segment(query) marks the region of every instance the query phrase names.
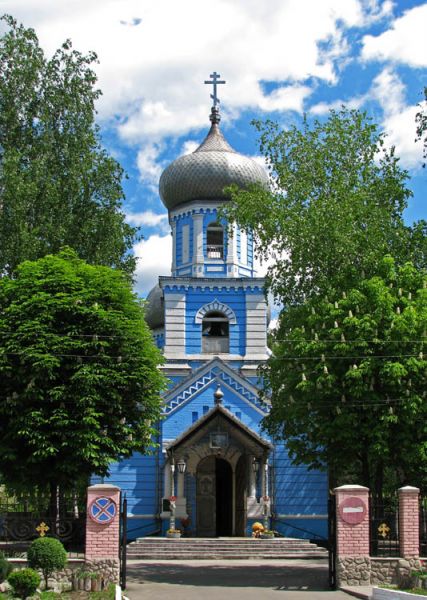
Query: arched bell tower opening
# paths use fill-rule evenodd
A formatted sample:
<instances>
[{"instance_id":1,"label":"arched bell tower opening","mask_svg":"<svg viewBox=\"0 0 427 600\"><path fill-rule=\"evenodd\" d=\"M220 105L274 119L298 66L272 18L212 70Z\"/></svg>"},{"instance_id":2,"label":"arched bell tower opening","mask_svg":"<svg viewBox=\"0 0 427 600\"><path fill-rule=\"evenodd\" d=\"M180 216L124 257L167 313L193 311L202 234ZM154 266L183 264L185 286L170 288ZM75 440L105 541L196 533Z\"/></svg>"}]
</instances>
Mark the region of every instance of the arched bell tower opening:
<instances>
[{"instance_id":1,"label":"arched bell tower opening","mask_svg":"<svg viewBox=\"0 0 427 600\"><path fill-rule=\"evenodd\" d=\"M229 353L229 320L224 314L218 311L211 311L204 316L202 323L202 352L210 354L225 353Z\"/></svg>"},{"instance_id":2,"label":"arched bell tower opening","mask_svg":"<svg viewBox=\"0 0 427 600\"><path fill-rule=\"evenodd\" d=\"M221 224L217 222L213 222L208 225L206 232L207 258L210 259L224 259L224 230Z\"/></svg>"}]
</instances>

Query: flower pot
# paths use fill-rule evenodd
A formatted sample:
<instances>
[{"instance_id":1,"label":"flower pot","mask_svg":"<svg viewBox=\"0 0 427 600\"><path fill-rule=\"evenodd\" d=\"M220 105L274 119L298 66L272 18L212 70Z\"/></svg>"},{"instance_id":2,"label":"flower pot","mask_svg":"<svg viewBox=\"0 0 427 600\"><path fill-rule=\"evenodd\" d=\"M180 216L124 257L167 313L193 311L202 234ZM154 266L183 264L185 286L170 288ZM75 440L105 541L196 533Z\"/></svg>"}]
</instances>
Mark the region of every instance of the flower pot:
<instances>
[{"instance_id":1,"label":"flower pot","mask_svg":"<svg viewBox=\"0 0 427 600\"><path fill-rule=\"evenodd\" d=\"M274 534L261 533L260 536L261 539L274 539Z\"/></svg>"},{"instance_id":2,"label":"flower pot","mask_svg":"<svg viewBox=\"0 0 427 600\"><path fill-rule=\"evenodd\" d=\"M181 537L181 533L167 533L166 536L167 538L172 539L177 539Z\"/></svg>"}]
</instances>

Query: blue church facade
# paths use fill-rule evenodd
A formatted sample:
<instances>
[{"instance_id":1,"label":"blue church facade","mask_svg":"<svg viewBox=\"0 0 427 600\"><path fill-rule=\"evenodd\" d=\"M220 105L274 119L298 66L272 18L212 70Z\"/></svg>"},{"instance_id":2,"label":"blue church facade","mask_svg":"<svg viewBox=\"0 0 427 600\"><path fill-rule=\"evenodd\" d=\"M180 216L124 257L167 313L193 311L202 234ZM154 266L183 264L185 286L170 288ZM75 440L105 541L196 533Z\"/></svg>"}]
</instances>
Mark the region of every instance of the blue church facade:
<instances>
[{"instance_id":1,"label":"blue church facade","mask_svg":"<svg viewBox=\"0 0 427 600\"><path fill-rule=\"evenodd\" d=\"M232 183L244 187L253 183L268 186L268 179L263 169L254 161L233 151L219 129L220 116L214 102L210 118L212 126L206 138L195 152L179 158L166 168L160 180L160 197L168 210L173 242L172 276L159 278L159 283L148 295L146 317L158 347L162 349L165 359L164 371L171 384L163 399L164 418L158 426L157 448L148 456L137 455L111 466L108 481L121 487L128 499L128 534L130 539L146 535L165 534L173 517L177 527L193 537L250 536L252 523L257 520L289 537L327 537L327 474L291 464L285 443L271 439L261 428L262 419L269 413L269 403L260 400L258 368L268 359L267 338L268 313L264 290L264 280L255 274L252 234L218 217L218 211L228 200L223 190Z\"/></svg>"}]
</instances>

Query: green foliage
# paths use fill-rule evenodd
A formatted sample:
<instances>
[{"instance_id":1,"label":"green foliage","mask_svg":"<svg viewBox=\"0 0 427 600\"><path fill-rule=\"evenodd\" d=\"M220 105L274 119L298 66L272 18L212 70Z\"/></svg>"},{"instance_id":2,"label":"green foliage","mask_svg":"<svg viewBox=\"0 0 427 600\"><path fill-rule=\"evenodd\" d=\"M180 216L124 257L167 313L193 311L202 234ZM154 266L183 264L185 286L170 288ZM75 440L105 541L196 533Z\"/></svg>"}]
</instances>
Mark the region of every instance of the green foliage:
<instances>
[{"instance_id":1,"label":"green foliage","mask_svg":"<svg viewBox=\"0 0 427 600\"><path fill-rule=\"evenodd\" d=\"M0 583L1 583L7 579L9 574L13 571L13 567L8 561L5 556L3 552L0 552Z\"/></svg>"},{"instance_id":2,"label":"green foliage","mask_svg":"<svg viewBox=\"0 0 427 600\"><path fill-rule=\"evenodd\" d=\"M423 144L423 155L424 159L427 159L427 86L424 89L424 102L420 105L420 111L416 114L417 134L417 140L422 140ZM425 163L423 165L425 168Z\"/></svg>"},{"instance_id":3,"label":"green foliage","mask_svg":"<svg viewBox=\"0 0 427 600\"><path fill-rule=\"evenodd\" d=\"M45 589L48 589L48 579L54 572L62 569L65 567L67 560L67 554L64 547L60 541L54 538L45 537L43 538L39 538L33 541L28 549L27 555L28 563L31 568L37 569L42 571L45 581Z\"/></svg>"},{"instance_id":4,"label":"green foliage","mask_svg":"<svg viewBox=\"0 0 427 600\"><path fill-rule=\"evenodd\" d=\"M25 598L34 594L40 584L40 577L38 573L31 568L23 568L25 569L16 570L11 573L8 578L8 582L12 587L15 595L21 598Z\"/></svg>"},{"instance_id":5,"label":"green foliage","mask_svg":"<svg viewBox=\"0 0 427 600\"><path fill-rule=\"evenodd\" d=\"M427 308L427 277L410 263L398 268L391 257L385 257L376 276L365 278L345 292L316 296L283 312L280 318L273 355L266 365L264 375L271 393L272 409L264 424L271 434L285 439L293 459L314 468L329 468L336 483L350 474L354 483L362 483L381 494L384 472L400 485L409 484L427 488L427 358L426 354Z\"/></svg>"},{"instance_id":6,"label":"green foliage","mask_svg":"<svg viewBox=\"0 0 427 600\"><path fill-rule=\"evenodd\" d=\"M49 253L57 252L65 245L75 248L79 256L91 263L119 267L129 273L133 272L136 260L130 253L137 231L125 222L122 210L123 191L121 183L123 175L122 168L101 146L99 129L95 123L95 104L101 93L96 87L96 76L91 67L97 59L93 52L85 56L73 49L69 39L48 60L44 55L34 30L25 28L8 15L2 19L8 28L0 38L0 208L0 273L14 274L18 264L27 259L33 260Z\"/></svg>"},{"instance_id":7,"label":"green foliage","mask_svg":"<svg viewBox=\"0 0 427 600\"><path fill-rule=\"evenodd\" d=\"M344 109L332 112L325 122L314 121L312 125L305 118L300 130L295 125L283 131L273 122L254 122L260 136L260 148L267 160L270 172L271 190L253 188L246 190L230 189L232 201L225 211L245 228L253 230L258 248L263 256L273 258L274 263L269 273L268 282L275 296L286 305L302 301L309 296L332 289L343 289L357 282L361 273L373 274L384 254L391 253L402 263L412 258L411 250L412 229L403 225L402 214L411 193L404 185L409 175L399 167L398 157L384 145L384 136L363 112ZM418 258L426 264L424 250Z\"/></svg>"},{"instance_id":8,"label":"green foliage","mask_svg":"<svg viewBox=\"0 0 427 600\"><path fill-rule=\"evenodd\" d=\"M90 592L89 596L91 600L115 600L115 584L110 584L107 589L100 592ZM57 593L50 591L43 591L40 595L40 600L71 600L74 594L65 592Z\"/></svg>"},{"instance_id":9,"label":"green foliage","mask_svg":"<svg viewBox=\"0 0 427 600\"><path fill-rule=\"evenodd\" d=\"M74 251L65 248L60 254L21 264L14 278L0 278L0 376L2 383L0 394L0 468L5 482L16 489L50 484L53 488L71 489L94 473L105 476L111 462L129 456L136 451L145 452L152 442L153 426L160 417L160 392L165 388L165 380L158 367L162 360L145 322L143 309L122 272L105 267L89 265L77 257Z\"/></svg>"}]
</instances>

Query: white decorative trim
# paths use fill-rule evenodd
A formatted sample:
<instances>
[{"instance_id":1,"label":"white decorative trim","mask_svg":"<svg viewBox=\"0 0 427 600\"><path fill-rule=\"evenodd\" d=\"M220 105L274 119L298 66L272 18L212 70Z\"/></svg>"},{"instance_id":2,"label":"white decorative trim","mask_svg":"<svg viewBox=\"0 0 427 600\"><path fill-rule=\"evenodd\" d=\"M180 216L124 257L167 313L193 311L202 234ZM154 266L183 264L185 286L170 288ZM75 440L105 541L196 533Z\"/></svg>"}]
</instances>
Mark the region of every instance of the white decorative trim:
<instances>
[{"instance_id":1,"label":"white decorative trim","mask_svg":"<svg viewBox=\"0 0 427 600\"><path fill-rule=\"evenodd\" d=\"M230 324L236 324L236 317L234 311L230 307L216 299L211 302L201 307L196 314L195 319L195 324L201 324L203 320L207 313L214 311L221 312L228 318Z\"/></svg>"},{"instance_id":2,"label":"white decorative trim","mask_svg":"<svg viewBox=\"0 0 427 600\"><path fill-rule=\"evenodd\" d=\"M261 295L265 284L265 278L252 277L250 278L234 278L218 277L214 279L202 276L196 280L185 276L181 277L159 276L159 282L161 289L169 288L174 291L180 290L185 291L189 289L212 290L215 288L220 291L223 290L238 290L242 289L252 291L258 291Z\"/></svg>"},{"instance_id":3,"label":"white decorative trim","mask_svg":"<svg viewBox=\"0 0 427 600\"><path fill-rule=\"evenodd\" d=\"M213 200L201 200L191 201L175 208L170 211L170 219L177 219L184 216L191 215L195 213L199 213L203 214L210 213L215 213L219 207L227 203L227 201L219 199L217 200L211 199Z\"/></svg>"}]
</instances>

